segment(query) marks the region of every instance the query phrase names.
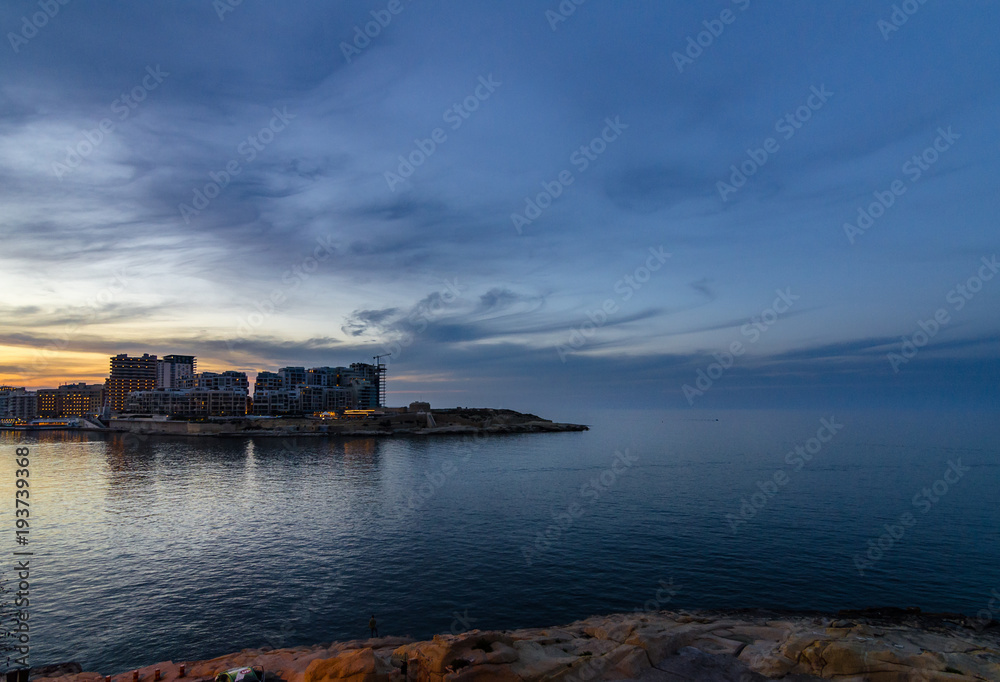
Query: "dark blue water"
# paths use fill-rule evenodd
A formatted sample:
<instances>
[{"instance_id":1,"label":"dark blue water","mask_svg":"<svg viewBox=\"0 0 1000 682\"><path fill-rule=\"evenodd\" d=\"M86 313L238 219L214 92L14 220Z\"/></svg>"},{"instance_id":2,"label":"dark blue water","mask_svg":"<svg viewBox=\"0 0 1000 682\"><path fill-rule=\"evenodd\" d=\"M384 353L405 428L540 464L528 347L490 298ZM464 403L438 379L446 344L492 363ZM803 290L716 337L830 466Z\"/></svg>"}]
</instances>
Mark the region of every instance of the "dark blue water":
<instances>
[{"instance_id":1,"label":"dark blue water","mask_svg":"<svg viewBox=\"0 0 1000 682\"><path fill-rule=\"evenodd\" d=\"M7 490L0 528L13 551L13 449L16 442L31 448L32 664L77 660L89 669L109 674L157 661L202 659L262 644L284 646L366 636L368 616L376 613L382 634L428 635L453 630L551 625L595 614L641 608L756 607L823 609L892 605L977 614L1000 585L1000 424L988 413L612 412L576 415L594 428L584 433L412 440L150 439L143 443L104 436L1 435L0 490ZM843 426L815 443L823 416ZM815 449L810 461L796 460L795 445ZM887 524L900 536L876 546ZM3 567L9 578L13 564L9 551Z\"/></svg>"}]
</instances>

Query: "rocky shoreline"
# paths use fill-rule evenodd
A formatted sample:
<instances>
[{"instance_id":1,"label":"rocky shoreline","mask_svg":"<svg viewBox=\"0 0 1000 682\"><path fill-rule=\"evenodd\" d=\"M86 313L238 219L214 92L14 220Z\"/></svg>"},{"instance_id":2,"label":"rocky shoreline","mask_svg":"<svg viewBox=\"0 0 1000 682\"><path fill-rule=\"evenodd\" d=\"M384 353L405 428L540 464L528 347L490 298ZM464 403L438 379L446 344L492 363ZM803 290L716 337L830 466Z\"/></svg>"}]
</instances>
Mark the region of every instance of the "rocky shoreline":
<instances>
[{"instance_id":1,"label":"rocky shoreline","mask_svg":"<svg viewBox=\"0 0 1000 682\"><path fill-rule=\"evenodd\" d=\"M506 409L472 408L454 408L422 412L398 412L365 419L324 419L307 417L257 418L250 417L216 418L206 421L171 420L163 418L141 417L116 418L109 421L107 431L143 435L170 435L227 437L240 436L268 437L313 436L370 436L374 437L455 435L478 436L508 434L568 432L589 430L586 425L554 422L537 416Z\"/></svg>"},{"instance_id":2,"label":"rocky shoreline","mask_svg":"<svg viewBox=\"0 0 1000 682\"><path fill-rule=\"evenodd\" d=\"M796 682L829 679L856 682L928 682L1000 680L1000 623L983 623L960 615L922 614L917 610L875 609L831 614L758 611L641 612L593 617L564 626L506 631L472 631L418 642L406 637L388 637L282 649L260 648L198 662L184 662L186 676L179 676L181 662L161 662L138 670L140 682L188 680L210 682L217 672L245 666L262 666L268 682L333 682L582 682L602 680L641 680L645 682L755 682L774 679ZM103 682L105 673L79 671L79 666L67 664L32 670L32 679L56 682ZM130 670L112 677L112 682L129 682L134 674Z\"/></svg>"}]
</instances>

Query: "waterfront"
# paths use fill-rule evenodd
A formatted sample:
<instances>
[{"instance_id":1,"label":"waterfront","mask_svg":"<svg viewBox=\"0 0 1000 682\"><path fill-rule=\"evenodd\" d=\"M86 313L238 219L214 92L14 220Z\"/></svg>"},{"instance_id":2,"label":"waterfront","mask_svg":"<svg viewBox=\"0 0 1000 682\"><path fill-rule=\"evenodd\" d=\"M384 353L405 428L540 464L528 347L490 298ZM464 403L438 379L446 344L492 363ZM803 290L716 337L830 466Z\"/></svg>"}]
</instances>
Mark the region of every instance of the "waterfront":
<instances>
[{"instance_id":1,"label":"waterfront","mask_svg":"<svg viewBox=\"0 0 1000 682\"><path fill-rule=\"evenodd\" d=\"M368 614L377 614L383 634L428 635L472 628L510 628L566 622L589 615L647 607L831 609L888 605L977 614L1000 584L998 428L992 413L646 412L572 414L593 430L579 433L414 439L200 439L57 433L1 435L5 453L25 444L32 450L32 664L77 660L87 669L112 673L155 661L202 659L252 646L283 646L366 636ZM869 548L908 511L916 520L875 559ZM938 495L934 486L957 460L969 470ZM13 545L13 512L5 507L0 521ZM0 477L14 481L14 465L4 457ZM820 433L823 418L844 427Z\"/></svg>"}]
</instances>

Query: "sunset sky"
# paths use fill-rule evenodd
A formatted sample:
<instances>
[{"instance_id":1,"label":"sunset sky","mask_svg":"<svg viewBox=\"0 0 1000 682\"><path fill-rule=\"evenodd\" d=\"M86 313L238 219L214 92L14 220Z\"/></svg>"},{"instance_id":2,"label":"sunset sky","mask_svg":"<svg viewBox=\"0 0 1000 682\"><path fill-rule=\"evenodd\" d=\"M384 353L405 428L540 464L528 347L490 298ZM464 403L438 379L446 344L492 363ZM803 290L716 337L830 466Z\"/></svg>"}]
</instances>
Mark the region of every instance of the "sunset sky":
<instances>
[{"instance_id":1,"label":"sunset sky","mask_svg":"<svg viewBox=\"0 0 1000 682\"><path fill-rule=\"evenodd\" d=\"M38 1L0 4L0 322L0 384L34 387L104 380L114 353L195 354L202 370L270 371L286 365L345 365L389 351L389 403L425 398L439 405L483 405L538 409L545 404L676 407L940 404L996 406L1000 391L1000 243L1000 93L999 6L985 0L926 4L881 2L840 4L750 1L597 3L511 1L500 4L390 0L355 2L51 2L50 17Z\"/></svg>"}]
</instances>

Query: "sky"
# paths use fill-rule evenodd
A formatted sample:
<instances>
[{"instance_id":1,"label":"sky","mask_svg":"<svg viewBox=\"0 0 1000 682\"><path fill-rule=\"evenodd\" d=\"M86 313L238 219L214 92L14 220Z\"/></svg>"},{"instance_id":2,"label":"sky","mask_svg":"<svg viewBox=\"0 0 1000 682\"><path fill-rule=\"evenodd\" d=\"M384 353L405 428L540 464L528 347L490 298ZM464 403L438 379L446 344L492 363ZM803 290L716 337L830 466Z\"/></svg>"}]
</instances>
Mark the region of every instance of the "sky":
<instances>
[{"instance_id":1,"label":"sky","mask_svg":"<svg viewBox=\"0 0 1000 682\"><path fill-rule=\"evenodd\" d=\"M0 14L0 383L28 387L104 381L111 354L195 354L202 370L258 371L367 362L387 352L389 404L475 405L557 412L574 406L692 408L842 406L997 408L1000 379L1000 279L997 274L1000 161L1000 53L996 29L1000 7L985 0L828 3L759 0L481 3L386 0L345 2L6 0Z\"/></svg>"}]
</instances>

